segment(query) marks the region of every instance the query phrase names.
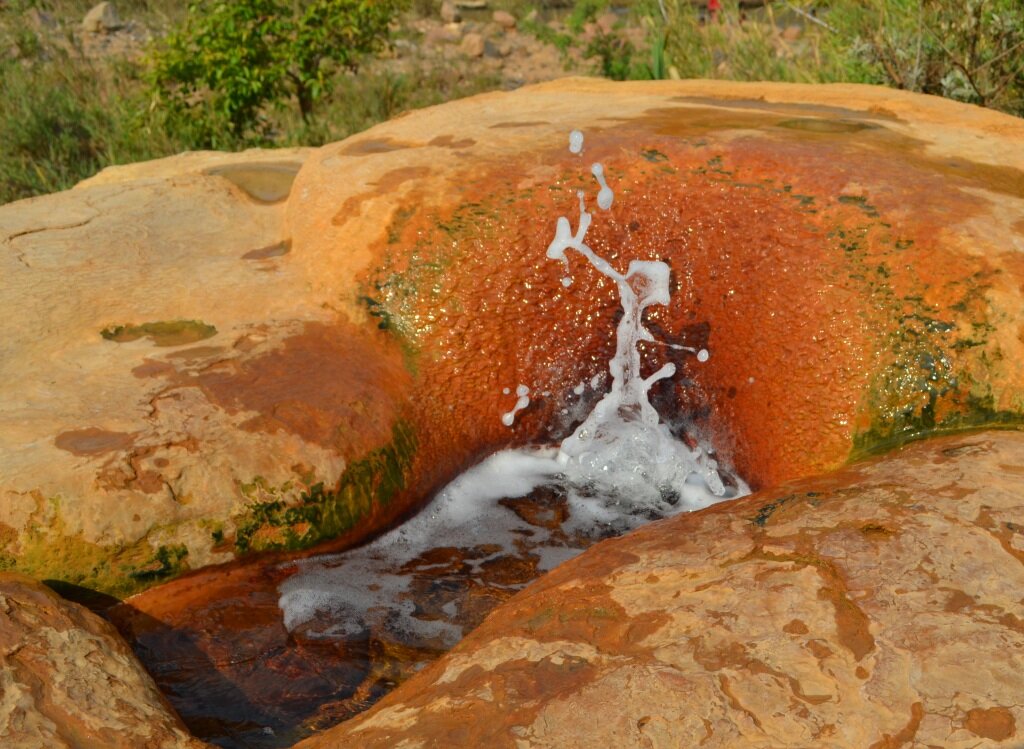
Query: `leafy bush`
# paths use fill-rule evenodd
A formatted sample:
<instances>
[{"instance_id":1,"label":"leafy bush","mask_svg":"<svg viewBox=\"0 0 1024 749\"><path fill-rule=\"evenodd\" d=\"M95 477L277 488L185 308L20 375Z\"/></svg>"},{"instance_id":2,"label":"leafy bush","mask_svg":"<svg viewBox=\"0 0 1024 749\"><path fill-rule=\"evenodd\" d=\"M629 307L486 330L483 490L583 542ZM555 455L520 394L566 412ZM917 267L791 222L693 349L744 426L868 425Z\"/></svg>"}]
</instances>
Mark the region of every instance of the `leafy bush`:
<instances>
[{"instance_id":1,"label":"leafy bush","mask_svg":"<svg viewBox=\"0 0 1024 749\"><path fill-rule=\"evenodd\" d=\"M832 43L843 46L848 67L862 69L871 81L905 89L943 96L1024 115L1024 4L1017 0L864 0L858 3L831 2L826 18L835 31Z\"/></svg>"},{"instance_id":2,"label":"leafy bush","mask_svg":"<svg viewBox=\"0 0 1024 749\"><path fill-rule=\"evenodd\" d=\"M264 135L267 130L264 108L293 99L304 121L309 121L330 77L338 69L356 71L363 56L380 48L387 41L389 24L405 0L307 0L295 3L284 0L192 0L185 26L168 36L152 58L152 84L158 100L173 117L182 115L205 126L200 136L214 147L222 144L225 129L232 140L240 140L248 134Z\"/></svg>"},{"instance_id":3,"label":"leafy bush","mask_svg":"<svg viewBox=\"0 0 1024 749\"><path fill-rule=\"evenodd\" d=\"M786 18L778 18L771 4L745 18L734 4L724 3L719 23L705 23L689 0L644 0L650 17L660 19L665 41L666 62L676 77L813 82L845 82L878 84L949 97L1024 116L1024 5L1018 0L797 0L779 8ZM781 29L787 25L799 26L799 39L785 38Z\"/></svg>"}]
</instances>

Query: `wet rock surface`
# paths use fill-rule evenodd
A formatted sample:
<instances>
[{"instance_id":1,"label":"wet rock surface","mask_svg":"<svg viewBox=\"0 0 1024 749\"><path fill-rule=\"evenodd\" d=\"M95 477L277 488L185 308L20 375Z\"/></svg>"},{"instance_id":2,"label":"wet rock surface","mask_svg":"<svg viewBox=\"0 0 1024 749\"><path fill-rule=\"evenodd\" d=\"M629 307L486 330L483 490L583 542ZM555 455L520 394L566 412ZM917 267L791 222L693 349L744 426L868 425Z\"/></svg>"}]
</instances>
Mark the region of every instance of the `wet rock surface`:
<instances>
[{"instance_id":1,"label":"wet rock surface","mask_svg":"<svg viewBox=\"0 0 1024 749\"><path fill-rule=\"evenodd\" d=\"M138 657L195 735L226 747L283 747L358 714L445 652L452 642L444 636L423 638L406 630L396 616L326 638L321 631L332 619L328 613L288 632L279 609L279 586L297 572L297 564L264 560L222 568L210 568L158 587L107 610L105 614L132 644ZM409 580L408 589L389 602L396 612L401 605L411 606L418 621L446 623L468 633L491 611L539 576L536 540L524 534L515 550L500 554L492 539L478 538L463 546L436 546L409 560L381 570ZM559 525L569 515L564 495L540 489L529 497L501 500L501 504L533 528L563 535ZM563 541L577 551L589 547L597 538L579 537ZM369 588L384 581L370 578L365 583Z\"/></svg>"},{"instance_id":2,"label":"wet rock surface","mask_svg":"<svg viewBox=\"0 0 1024 749\"><path fill-rule=\"evenodd\" d=\"M962 747L1018 746L1024 725L1024 606L1019 598L1024 579L1024 434L990 432L921 442L829 476L795 482L698 512L651 524L623 538L607 541L565 564L499 609L448 655L426 669L365 714L299 745L305 749L354 743L364 747L523 746L887 747L900 745Z\"/></svg>"},{"instance_id":3,"label":"wet rock surface","mask_svg":"<svg viewBox=\"0 0 1024 749\"><path fill-rule=\"evenodd\" d=\"M0 744L11 749L36 749L43 746L55 749L199 749L207 745L192 739L126 645L108 623L78 605L64 601L50 589L26 577L8 572L0 573Z\"/></svg>"}]
</instances>

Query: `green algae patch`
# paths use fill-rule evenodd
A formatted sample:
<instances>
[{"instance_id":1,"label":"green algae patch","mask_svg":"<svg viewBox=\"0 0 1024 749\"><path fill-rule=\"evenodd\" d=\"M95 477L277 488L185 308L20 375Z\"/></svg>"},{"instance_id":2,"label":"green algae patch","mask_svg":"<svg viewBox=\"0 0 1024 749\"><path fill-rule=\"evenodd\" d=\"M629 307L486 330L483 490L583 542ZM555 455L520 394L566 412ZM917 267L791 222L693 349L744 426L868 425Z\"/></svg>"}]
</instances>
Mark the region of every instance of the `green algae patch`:
<instances>
[{"instance_id":1,"label":"green algae patch","mask_svg":"<svg viewBox=\"0 0 1024 749\"><path fill-rule=\"evenodd\" d=\"M175 577L187 569L184 559L188 552L182 547L161 547L155 552L145 539L130 545L102 545L89 542L79 536L68 536L33 534L21 544L21 552L16 555L8 553L0 554L0 569L13 569L36 579L98 592L122 598L135 594L155 584Z\"/></svg>"},{"instance_id":2,"label":"green algae patch","mask_svg":"<svg viewBox=\"0 0 1024 749\"><path fill-rule=\"evenodd\" d=\"M418 441L408 424L399 422L392 428L392 442L350 464L333 490L326 489L322 483L315 484L302 493L297 503L290 503L282 499L256 502L250 506L247 513L236 521L235 550L239 555L255 551L303 549L333 538L356 526L358 522L371 515L375 508L389 505L398 492L406 488L406 476L411 467Z\"/></svg>"},{"instance_id":3,"label":"green algae patch","mask_svg":"<svg viewBox=\"0 0 1024 749\"><path fill-rule=\"evenodd\" d=\"M148 582L162 581L177 576L186 569L185 559L189 553L187 547L182 544L159 546L151 559L141 566L129 572L130 577L137 581Z\"/></svg>"},{"instance_id":4,"label":"green algae patch","mask_svg":"<svg viewBox=\"0 0 1024 749\"><path fill-rule=\"evenodd\" d=\"M178 320L176 321L163 321L111 326L100 331L101 337L106 340L121 343L134 341L147 336L155 346L178 346L192 344L211 337L217 334L217 329L213 326L197 320Z\"/></svg>"}]
</instances>

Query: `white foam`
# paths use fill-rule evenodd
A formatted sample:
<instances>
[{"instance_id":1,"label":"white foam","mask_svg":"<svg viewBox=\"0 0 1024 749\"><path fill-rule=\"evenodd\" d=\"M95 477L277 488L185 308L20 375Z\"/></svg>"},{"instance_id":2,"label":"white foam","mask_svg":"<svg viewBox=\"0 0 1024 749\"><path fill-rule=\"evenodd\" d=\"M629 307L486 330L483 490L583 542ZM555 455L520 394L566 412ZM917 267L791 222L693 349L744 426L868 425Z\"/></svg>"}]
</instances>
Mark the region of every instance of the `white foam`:
<instances>
[{"instance_id":1,"label":"white foam","mask_svg":"<svg viewBox=\"0 0 1024 749\"><path fill-rule=\"evenodd\" d=\"M461 637L461 627L418 616L413 603L403 599L416 573L431 573L431 568L420 563L412 573L401 570L429 549L472 546L484 542L501 550L470 561L476 567L503 554L516 553L516 541L524 533L539 534L541 530L524 522L510 510L494 503L496 499L526 496L538 486L553 481L558 471L554 448L533 451L508 450L496 453L456 478L437 495L428 508L410 520L367 545L341 554L316 557L298 562L299 572L281 584L279 602L288 631L306 624L309 636L350 637L383 627L410 644L438 642L449 648ZM551 559L567 557L575 552L548 550Z\"/></svg>"}]
</instances>

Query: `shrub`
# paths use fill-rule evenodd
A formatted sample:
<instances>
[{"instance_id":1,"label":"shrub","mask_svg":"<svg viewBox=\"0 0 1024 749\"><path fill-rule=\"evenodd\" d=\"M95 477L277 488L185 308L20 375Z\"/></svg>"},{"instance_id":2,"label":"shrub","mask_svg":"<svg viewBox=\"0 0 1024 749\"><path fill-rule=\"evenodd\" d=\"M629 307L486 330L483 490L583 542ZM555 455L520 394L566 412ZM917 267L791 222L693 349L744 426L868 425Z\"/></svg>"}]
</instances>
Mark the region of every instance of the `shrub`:
<instances>
[{"instance_id":1,"label":"shrub","mask_svg":"<svg viewBox=\"0 0 1024 749\"><path fill-rule=\"evenodd\" d=\"M827 20L835 30L833 43L843 47L850 68L860 67L872 81L900 88L938 95L1024 115L1024 5L1018 0L863 0L857 3L830 2Z\"/></svg>"},{"instance_id":2,"label":"shrub","mask_svg":"<svg viewBox=\"0 0 1024 749\"><path fill-rule=\"evenodd\" d=\"M247 134L264 135L268 127L262 113L267 106L294 100L304 121L308 122L330 76L338 69L356 71L363 56L380 48L387 40L389 24L405 0L307 0L295 3L284 0L192 0L185 25L168 36L152 56L152 83L154 92L171 116L184 115L204 128L199 135L213 147L223 143L222 131L228 129L231 140L243 139Z\"/></svg>"},{"instance_id":3,"label":"shrub","mask_svg":"<svg viewBox=\"0 0 1024 749\"><path fill-rule=\"evenodd\" d=\"M1024 116L1024 5L1018 0L796 0L782 5L778 13L787 13L786 21L780 24L770 3L744 20L736 6L725 2L719 23L704 23L689 0L644 0L651 17L663 19L666 62L679 78L874 83L953 98ZM784 40L779 27L795 23L803 27L800 39Z\"/></svg>"}]
</instances>

